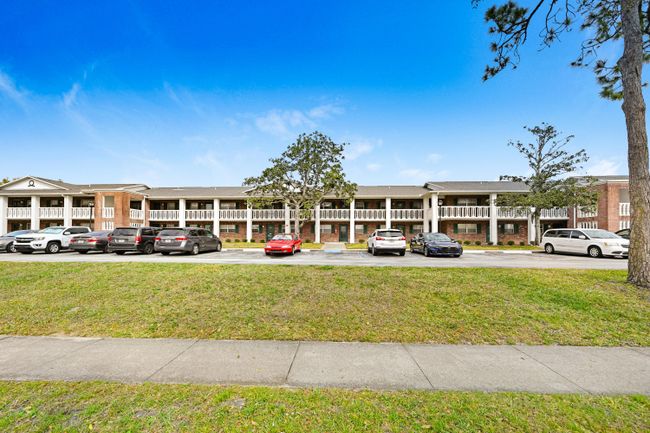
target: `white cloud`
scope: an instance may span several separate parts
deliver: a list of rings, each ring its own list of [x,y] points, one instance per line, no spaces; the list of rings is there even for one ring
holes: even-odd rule
[[[311,119],[299,110],[279,110],[275,109],[270,111],[266,114],[255,119],[255,123],[258,129],[271,135],[284,136],[293,134],[294,130],[301,128],[314,128],[316,125]]]
[[[381,169],[382,167],[382,165],[378,163],[370,163],[366,165],[366,168],[368,171],[375,172]]]
[[[590,175],[597,176],[614,175],[621,174],[621,163],[613,160],[601,159],[587,168],[586,173]]]
[[[25,109],[27,102],[27,92],[23,90],[19,89],[11,77],[7,74],[0,70],[0,94],[4,95],[11,100]]]
[[[215,153],[211,151],[209,151],[204,154],[196,155],[193,160],[194,165],[210,168],[218,168],[222,166],[220,161]]]
[[[439,162],[442,158],[442,155],[435,153],[431,153],[427,155],[426,160],[431,163],[435,163]]]
[[[62,102],[65,108],[69,108],[75,105],[77,101],[77,96],[81,88],[80,83],[74,83],[70,89],[70,90],[64,93]]]
[[[339,115],[344,113],[344,109],[340,105],[334,104],[324,104],[319,106],[315,107],[308,111],[308,116],[313,119],[324,119],[332,117],[332,115]]]
[[[369,153],[373,150],[374,146],[371,142],[363,140],[364,141],[359,141],[352,143],[348,147],[345,152],[345,158],[348,160],[354,160],[364,155]]]
[[[423,182],[429,181],[433,179],[433,172],[417,168],[410,168],[408,169],[404,169],[399,172],[400,177],[407,178],[412,181]]]

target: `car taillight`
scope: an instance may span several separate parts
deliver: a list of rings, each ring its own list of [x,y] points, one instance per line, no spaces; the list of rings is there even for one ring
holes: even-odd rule
[[[91,238],[86,241],[89,243],[96,243],[97,241],[97,239],[95,238]]]
[[[155,241],[161,241],[161,237],[157,237],[156,236]]]
[[[112,242],[113,238],[112,236],[109,236],[108,239],[109,242]]]
[[[185,236],[181,236],[183,237],[176,237],[175,240],[178,241],[185,241],[189,239]]]
[[[74,243],[77,241],[75,239],[71,239],[70,242],[70,243]]]
[[[385,240],[385,238],[380,236],[378,236],[377,235],[376,240]]]
[[[135,237],[135,243],[140,243],[142,239],[142,237],[138,235],[138,236]]]
[[[403,236],[399,239],[402,240],[406,240],[406,238],[407,237]]]

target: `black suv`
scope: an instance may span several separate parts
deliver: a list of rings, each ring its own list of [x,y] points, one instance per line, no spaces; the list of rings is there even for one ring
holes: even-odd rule
[[[109,243],[108,245],[109,251],[121,255],[128,251],[134,251],[141,252],[145,254],[153,254],[155,239],[160,229],[152,227],[118,227],[113,230],[112,234],[109,238]]]

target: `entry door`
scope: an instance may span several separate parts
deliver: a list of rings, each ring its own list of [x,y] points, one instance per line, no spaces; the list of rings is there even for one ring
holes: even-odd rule
[[[349,240],[349,229],[348,225],[342,224],[340,225],[339,226],[339,241],[342,242],[348,242]]]
[[[267,224],[266,227],[267,227],[266,234],[266,240],[268,241],[273,238],[273,237],[275,233],[275,224]]]

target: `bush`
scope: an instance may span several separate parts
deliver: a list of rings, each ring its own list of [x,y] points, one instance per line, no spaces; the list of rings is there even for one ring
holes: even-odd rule
[[[482,245],[481,244],[481,241],[475,241],[475,245],[478,246]]]
[[[523,247],[524,246],[527,244],[523,241],[521,241],[520,240],[519,245]]]
[[[304,242],[307,243],[312,243],[312,240],[310,239],[305,239]]]
[[[365,240],[360,238],[360,239],[357,240],[358,243],[363,243],[367,242]]]
[[[502,241],[498,241],[497,244],[497,245],[502,246],[503,244],[503,242]]]
[[[506,243],[510,246],[514,246],[515,244],[516,243],[512,240],[511,240]]]
[[[229,242],[227,243],[232,242],[232,239],[228,238],[224,240],[226,241],[224,242]]]
[[[471,241],[467,240],[466,239],[463,243],[465,244],[463,245],[470,245],[471,243]]]
[[[252,239],[248,242],[253,243],[257,242],[256,241],[255,239]]]

